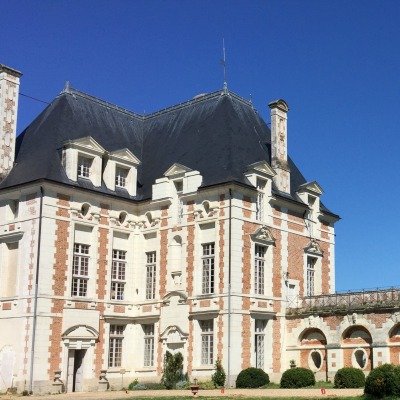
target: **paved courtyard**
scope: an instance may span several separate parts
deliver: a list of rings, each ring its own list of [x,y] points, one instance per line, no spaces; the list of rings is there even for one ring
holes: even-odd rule
[[[325,397],[329,398],[344,397],[359,396],[363,394],[363,389],[326,389],[324,394],[321,393],[321,389],[304,389],[233,389],[225,390],[225,393],[221,393],[221,390],[201,390],[196,397],[228,397],[232,398],[249,397],[264,397],[273,398],[284,397],[321,398]],[[34,400],[42,400],[46,399],[61,400],[72,400],[76,399],[83,400],[110,400],[153,397],[171,397],[175,398],[191,396],[190,390],[158,390],[156,391],[146,390],[144,391],[132,391],[86,392],[52,395],[34,396],[30,396],[29,399]],[[3,395],[0,400],[13,400],[20,396]]]

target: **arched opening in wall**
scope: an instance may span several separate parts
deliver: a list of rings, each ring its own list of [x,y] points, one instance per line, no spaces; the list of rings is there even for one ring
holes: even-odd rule
[[[173,237],[171,242],[170,249],[169,254],[170,252],[169,261],[172,285],[171,289],[175,290],[179,289],[182,283],[182,240],[181,236],[177,235]]]
[[[343,337],[342,340],[344,344],[359,344],[365,346],[369,346],[372,342],[372,338],[370,333],[365,327],[357,325],[358,326],[353,326],[349,328],[343,333]]]
[[[318,371],[322,367],[322,363],[323,359],[321,352],[318,350],[312,350],[310,354],[309,364],[311,369],[314,370]]]
[[[365,349],[357,349],[353,351],[352,363],[353,367],[358,368],[364,369],[366,367],[367,363],[368,355]]]
[[[83,205],[82,203],[81,209],[81,213],[83,217],[86,217],[87,216],[90,209],[90,205],[88,203],[84,203]]]
[[[326,346],[327,342],[325,334],[319,329],[315,328],[310,328],[303,331],[299,338],[299,345],[300,349],[299,360],[295,364],[302,367],[311,369],[314,373],[321,372],[321,373],[325,372],[325,376],[323,375],[319,378],[326,378],[327,371],[326,356]]]
[[[153,218],[151,212],[147,212],[145,215],[146,221],[149,227],[150,226],[151,226],[153,222]]]
[[[118,219],[120,224],[123,225],[125,223],[128,216],[127,212],[123,211],[119,214],[119,218]]]
[[[343,367],[353,367],[365,370],[370,370],[372,367],[372,352],[371,347],[372,341],[372,337],[369,331],[364,327],[360,325],[356,325],[350,327],[343,332],[342,338],[343,360]]]
[[[202,203],[205,213],[206,216],[208,216],[210,212],[210,203],[207,201],[203,201],[203,203]]]
[[[400,365],[400,324],[395,324],[389,332],[388,339],[389,346],[388,347],[389,351],[390,363],[394,364],[395,365]]]

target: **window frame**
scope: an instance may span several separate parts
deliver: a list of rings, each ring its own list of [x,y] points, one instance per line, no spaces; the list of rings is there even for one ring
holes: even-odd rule
[[[254,245],[254,294],[259,295],[265,295],[265,268],[266,258],[267,246],[256,243]],[[262,255],[258,250],[262,249],[263,251]]]
[[[126,260],[127,250],[113,249],[112,252],[111,278],[110,299],[112,300],[123,301],[125,298],[126,272],[127,261]]]
[[[201,344],[200,349],[200,364],[204,366],[207,365],[207,366],[214,365],[214,319],[208,319],[204,320],[199,320]]]
[[[109,335],[109,342],[108,363],[108,367],[113,368],[122,367],[123,347],[124,332],[126,325],[110,324]]]
[[[312,256],[307,254],[306,259],[306,297],[310,297],[315,295],[315,279],[316,271],[317,257]],[[308,262],[312,259],[312,263]]]
[[[124,167],[117,164],[116,163],[115,170],[115,187],[118,188],[126,188],[127,186],[128,177],[129,173],[129,169]]]
[[[265,359],[265,330],[267,321],[262,319],[254,319],[254,341],[255,363],[256,368],[264,369]]]
[[[142,324],[143,334],[143,346],[144,352],[143,357],[143,368],[149,368],[154,367],[155,343],[155,324]]]
[[[153,300],[156,298],[157,278],[157,251],[149,251],[145,253],[146,255],[145,278],[145,300]]]
[[[215,292],[215,242],[209,242],[201,244],[202,254],[201,260],[202,268],[202,281],[201,292],[203,295],[214,294]]]
[[[94,158],[89,156],[78,153],[77,166],[77,178],[86,179],[91,179],[92,168],[93,166]],[[85,162],[89,163],[87,164],[89,165],[85,165]]]
[[[89,272],[90,264],[90,245],[82,243],[74,243],[73,248],[72,274],[71,287],[71,296],[83,298],[88,297]],[[85,251],[81,250],[85,247]],[[83,267],[83,273],[81,272]]]

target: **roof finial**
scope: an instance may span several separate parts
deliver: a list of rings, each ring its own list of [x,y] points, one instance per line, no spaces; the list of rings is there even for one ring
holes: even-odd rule
[[[64,89],[63,87],[62,93],[70,93],[71,87],[70,81],[66,81],[65,84]]]
[[[228,88],[226,76],[226,54],[224,38],[223,39],[223,58],[221,61],[221,63],[223,67],[223,78],[224,76],[223,89],[224,93],[226,93],[228,92]]]

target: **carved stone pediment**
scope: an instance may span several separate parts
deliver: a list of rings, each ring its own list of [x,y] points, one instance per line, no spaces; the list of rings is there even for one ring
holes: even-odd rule
[[[318,256],[322,256],[323,254],[323,252],[320,246],[316,240],[315,239],[311,239],[307,246],[303,250],[307,253],[313,254]]]
[[[323,190],[321,186],[315,181],[311,181],[313,182],[307,182],[299,186],[299,188],[298,192],[310,192],[318,196],[319,196],[323,194]]]
[[[266,243],[264,244],[274,245],[275,243],[275,238],[273,237],[271,229],[268,226],[264,225],[256,230],[251,236],[253,241],[257,242]]]
[[[271,178],[276,175],[276,173],[268,163],[267,161],[259,161],[248,166],[248,170],[247,173],[255,173],[261,176],[269,177]]]
[[[160,336],[160,339],[168,344],[180,344],[186,342],[189,333],[183,332],[181,328],[175,325],[169,325],[163,332]]]
[[[171,300],[176,300],[174,301],[178,304],[186,304],[187,302],[187,296],[184,292],[178,291],[172,291],[165,295],[163,299],[163,304],[168,306],[171,302]]]
[[[190,168],[185,166],[178,163],[174,163],[163,175],[169,178],[176,176],[183,175],[187,172],[193,171]]]

